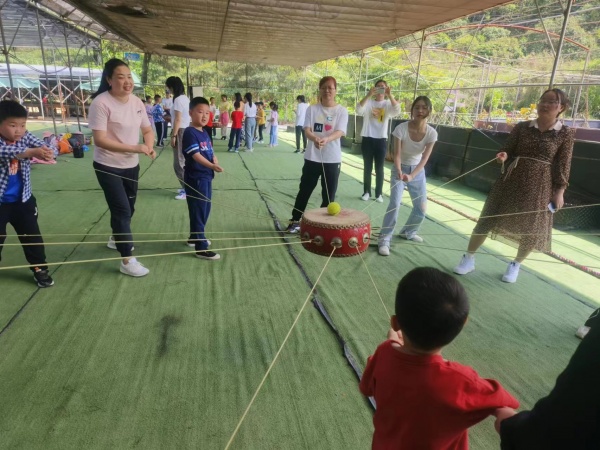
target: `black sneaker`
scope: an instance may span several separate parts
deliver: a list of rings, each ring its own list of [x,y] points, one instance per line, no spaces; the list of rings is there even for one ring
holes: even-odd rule
[[[34,274],[34,278],[40,288],[45,288],[54,285],[54,281],[53,280],[50,276],[48,270],[41,270],[37,268],[35,268]]]
[[[203,251],[200,251],[196,252],[196,257],[201,259],[212,260],[218,260],[220,259],[220,255],[214,252],[207,250]]]
[[[300,153],[300,149],[297,149],[293,152],[296,153]]]
[[[299,233],[300,229],[300,225],[297,223],[293,222],[289,224],[285,231],[287,233],[294,234]]]

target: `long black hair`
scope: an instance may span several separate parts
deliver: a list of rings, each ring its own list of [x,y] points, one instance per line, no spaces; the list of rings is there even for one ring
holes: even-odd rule
[[[115,69],[120,66],[124,66],[129,67],[125,62],[121,60],[116,58],[112,58],[105,63],[104,68],[102,74],[100,85],[97,91],[91,95],[92,99],[105,92],[110,91],[111,87],[108,80],[112,77]]]
[[[253,105],[252,100],[252,94],[249,92],[247,92],[244,96],[244,97],[247,101],[248,102],[250,107],[254,106]]]
[[[237,92],[235,94],[234,93],[235,101],[239,101],[238,102],[242,103],[243,101],[241,94],[242,93]]]
[[[185,95],[185,89],[182,81],[180,77],[174,76],[170,76],[165,82],[166,87],[171,91],[173,95],[173,99],[175,99],[181,95]]]

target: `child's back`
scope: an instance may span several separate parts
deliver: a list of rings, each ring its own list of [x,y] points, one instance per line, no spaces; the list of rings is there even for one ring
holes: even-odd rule
[[[388,340],[379,346],[368,364],[360,384],[362,394],[375,397],[377,409],[374,419],[375,431],[373,439],[373,449],[437,449],[468,449],[468,438],[467,429],[494,413],[497,408],[506,406],[517,407],[519,403],[499,385],[498,381],[482,379],[473,369],[457,363],[445,361],[441,355],[411,355],[394,348],[394,341]]]
[[[373,449],[442,450],[468,450],[468,428],[502,408],[517,408],[519,403],[495,381],[482,378],[470,367],[444,360],[440,350],[459,334],[468,316],[469,306],[467,297],[461,285],[451,276],[432,268],[417,268],[407,274],[399,284],[396,296],[396,315],[392,317],[392,327],[388,340],[379,346],[373,356],[369,358],[360,385],[361,392],[365,395],[374,397],[376,402],[374,421]]]
[[[243,112],[239,110],[236,109],[231,115],[232,123],[232,129],[241,129],[242,127],[243,116]]]

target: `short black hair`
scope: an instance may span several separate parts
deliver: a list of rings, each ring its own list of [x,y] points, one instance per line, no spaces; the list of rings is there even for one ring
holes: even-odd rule
[[[398,286],[396,294],[395,311],[397,322],[403,334],[419,349],[429,351],[446,346],[456,338],[464,326],[469,313],[469,304],[468,297],[464,288],[454,277],[435,268],[429,267],[420,267],[414,269],[404,276]]]
[[[234,103],[234,107],[235,109],[239,108],[241,104],[240,105],[240,101],[235,101]]]
[[[296,100],[302,102],[300,103],[304,103],[306,102],[305,100],[305,96],[303,95],[298,95],[296,98]]]
[[[27,109],[19,103],[15,101],[11,100],[4,100],[0,102],[0,123],[4,122],[6,119],[13,118],[27,118]]]
[[[161,95],[157,94],[154,96],[154,100],[157,101],[155,100],[160,99],[162,98]]]
[[[205,105],[209,105],[209,103],[207,99],[203,97],[195,97],[190,101],[189,108],[190,110],[197,106],[198,105],[204,104]]]

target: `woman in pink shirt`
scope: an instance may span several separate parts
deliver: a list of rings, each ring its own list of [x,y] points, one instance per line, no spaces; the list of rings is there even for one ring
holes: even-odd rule
[[[120,271],[127,275],[138,277],[148,274],[149,270],[140,263],[132,256],[133,240],[130,227],[137,194],[139,171],[139,153],[145,154],[153,160],[156,154],[153,148],[154,135],[142,101],[132,94],[134,85],[130,69],[125,62],[113,58],[105,64],[99,89],[93,96],[89,112],[89,128],[93,130],[94,148],[94,167],[98,181],[104,192],[111,214],[111,226],[113,234],[108,241],[108,247],[119,251],[123,259],[120,266]],[[139,134],[141,128],[144,143],[139,144]]]

